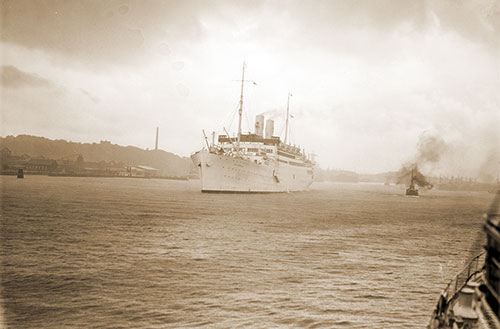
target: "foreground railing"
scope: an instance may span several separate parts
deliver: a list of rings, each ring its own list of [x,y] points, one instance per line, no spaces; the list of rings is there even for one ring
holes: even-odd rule
[[[482,273],[484,266],[486,252],[484,251],[478,255],[471,259],[469,263],[451,280],[442,292],[437,305],[433,312],[433,316],[429,325],[428,328],[440,328],[445,323],[447,323],[447,312],[450,305],[458,296],[460,291],[465,287],[470,280]]]
[[[478,255],[471,259],[467,266],[460,272],[451,280],[441,294],[446,298],[446,302],[448,303],[457,297],[458,293],[467,283],[471,279],[482,271],[484,264],[486,252],[484,251]]]

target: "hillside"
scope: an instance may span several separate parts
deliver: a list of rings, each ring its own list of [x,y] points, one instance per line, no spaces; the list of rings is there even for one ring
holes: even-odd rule
[[[32,157],[42,157],[56,160],[74,158],[81,154],[86,161],[94,162],[107,161],[121,162],[129,166],[146,165],[160,170],[160,175],[165,176],[187,176],[191,171],[193,166],[191,160],[162,150],[145,150],[131,146],[121,146],[105,141],[98,143],[82,143],[70,142],[63,140],[53,140],[41,137],[26,135],[0,137],[0,149],[7,148],[11,151],[13,155],[28,155]]]

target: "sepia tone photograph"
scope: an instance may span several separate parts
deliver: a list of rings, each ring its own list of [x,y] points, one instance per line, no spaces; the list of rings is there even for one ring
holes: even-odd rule
[[[500,0],[44,0],[0,0],[0,328],[410,328],[445,329],[500,328]]]

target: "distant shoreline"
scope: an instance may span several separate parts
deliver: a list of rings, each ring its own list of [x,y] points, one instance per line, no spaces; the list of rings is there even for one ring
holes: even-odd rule
[[[178,180],[186,181],[191,180],[196,180],[200,178],[194,177],[190,177],[160,176],[152,176],[148,177],[142,176],[134,176],[112,175],[86,174],[72,174],[50,173],[40,173],[34,172],[32,173],[28,172],[24,172],[24,176],[38,176],[61,177],[82,177],[105,178],[126,178],[155,179]],[[0,176],[16,176],[18,172],[0,172]]]

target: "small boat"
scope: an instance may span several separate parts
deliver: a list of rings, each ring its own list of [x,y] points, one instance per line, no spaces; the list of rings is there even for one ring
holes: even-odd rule
[[[419,194],[419,192],[415,185],[415,177],[414,170],[412,170],[411,173],[411,178],[410,185],[406,190],[406,195],[409,196],[418,196]]]
[[[18,169],[17,176],[17,178],[24,178],[24,174],[23,169]]]

